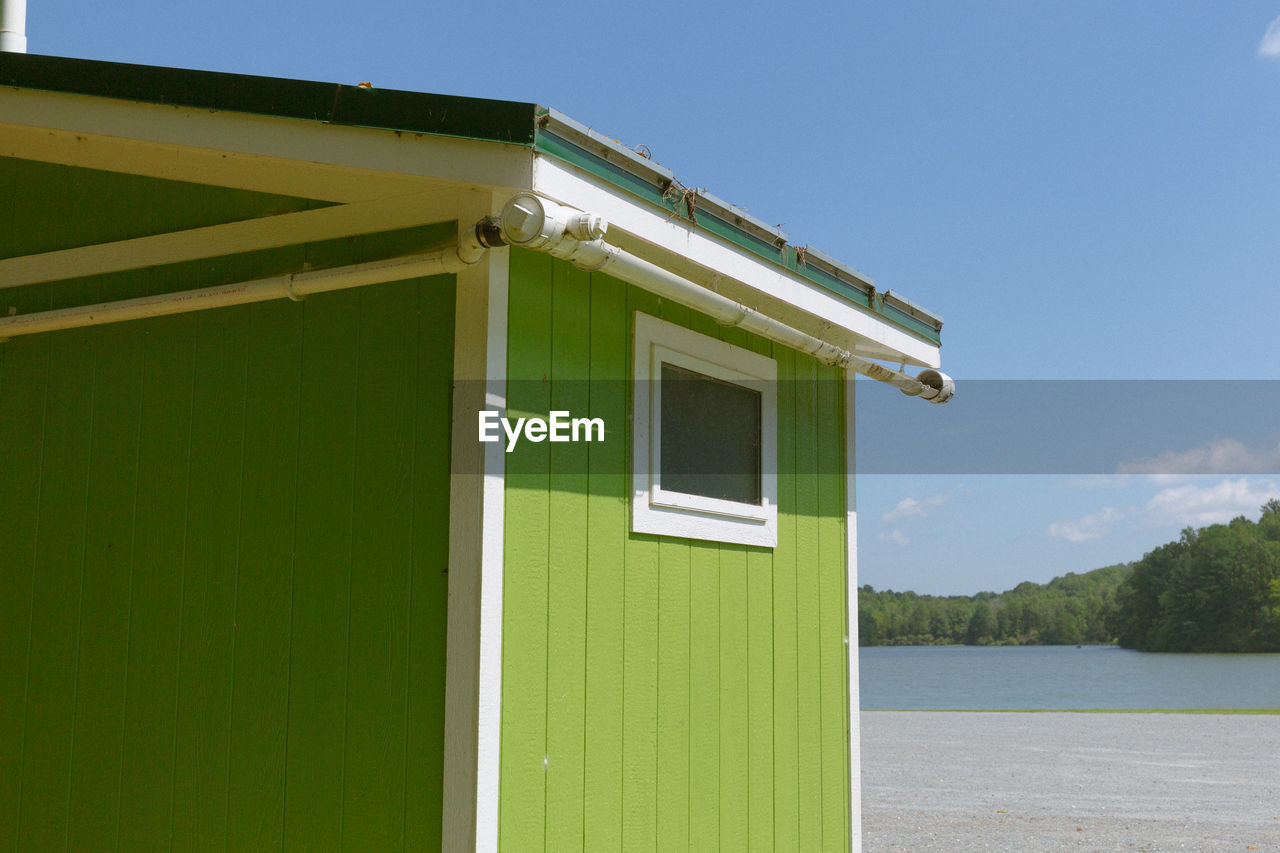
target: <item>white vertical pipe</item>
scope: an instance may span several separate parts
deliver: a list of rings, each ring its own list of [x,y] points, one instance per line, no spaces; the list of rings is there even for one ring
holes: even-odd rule
[[[26,25],[26,0],[0,0],[0,52],[27,53]]]

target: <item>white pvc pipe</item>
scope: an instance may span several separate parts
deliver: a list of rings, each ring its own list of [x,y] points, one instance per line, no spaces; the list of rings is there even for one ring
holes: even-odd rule
[[[935,370],[925,370],[916,378],[854,354],[790,326],[603,241],[608,225],[597,217],[573,211],[529,193],[521,193],[509,201],[502,214],[503,233],[511,243],[542,251],[567,260],[586,271],[607,270],[612,276],[709,315],[722,325],[736,326],[799,351],[809,353],[828,364],[849,368],[870,378],[890,384],[906,394],[942,404],[955,394],[952,379]]]
[[[105,324],[285,298],[300,300],[309,294],[461,271],[474,261],[463,260],[459,248],[453,247],[444,250],[321,270],[285,274],[262,279],[165,294],[0,318],[0,340],[15,336]],[[478,258],[477,252],[467,256]]]
[[[599,242],[598,247],[607,255],[594,269],[606,270],[617,278],[642,287],[663,297],[707,314],[722,325],[735,326],[796,350],[808,353],[828,364],[849,368],[870,378],[893,385],[906,394],[928,400],[937,399],[944,390],[828,343],[688,280],[618,248]]]
[[[26,26],[26,0],[0,0],[0,52],[26,53],[27,49]]]

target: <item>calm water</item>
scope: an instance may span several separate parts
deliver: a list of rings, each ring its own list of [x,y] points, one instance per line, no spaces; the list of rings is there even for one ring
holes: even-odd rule
[[[945,646],[937,647],[870,647],[859,650],[861,705],[863,709],[889,709],[1280,708],[1280,655],[1204,655],[1144,653],[1107,646],[1054,646],[986,647]]]

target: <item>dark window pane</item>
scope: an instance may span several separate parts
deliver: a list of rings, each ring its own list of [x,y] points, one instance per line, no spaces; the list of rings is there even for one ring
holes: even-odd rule
[[[761,463],[762,397],[758,391],[663,362],[661,376],[661,439],[660,486],[665,490],[756,505],[761,504]]]

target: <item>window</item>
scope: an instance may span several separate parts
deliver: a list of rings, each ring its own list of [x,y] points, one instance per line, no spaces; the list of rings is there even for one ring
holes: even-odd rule
[[[632,531],[769,547],[776,545],[776,363],[771,358],[638,312],[635,322]]]

